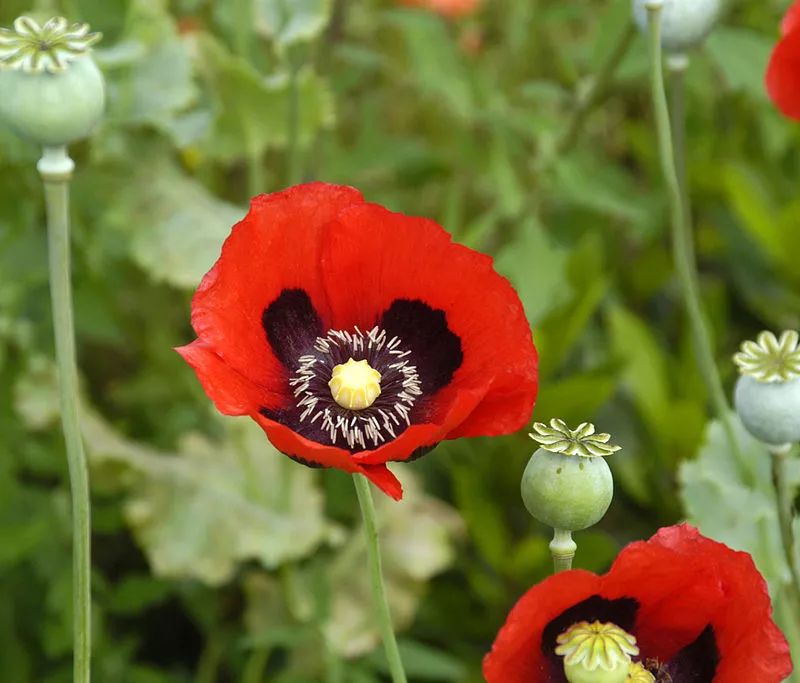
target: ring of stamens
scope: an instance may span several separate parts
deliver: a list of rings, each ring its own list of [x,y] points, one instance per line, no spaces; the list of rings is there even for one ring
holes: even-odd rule
[[[334,446],[340,440],[346,443],[351,450],[365,450],[378,447],[389,438],[394,438],[411,424],[410,413],[421,393],[421,382],[415,365],[409,364],[411,351],[403,347],[401,339],[396,336],[388,337],[386,331],[376,326],[365,333],[356,326],[353,331],[331,330],[314,342],[313,351],[298,358],[298,366],[289,382],[297,401],[296,406],[301,412],[300,421],[312,424],[319,422]],[[362,409],[350,410],[337,404],[332,395],[329,385],[336,367],[351,360],[358,361],[364,360],[380,374],[380,394],[371,405]]]

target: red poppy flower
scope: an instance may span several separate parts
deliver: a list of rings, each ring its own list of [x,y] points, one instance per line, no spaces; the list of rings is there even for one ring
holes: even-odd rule
[[[305,465],[363,473],[393,498],[400,499],[402,488],[385,463],[408,460],[424,455],[442,440],[465,436],[494,435],[516,431],[530,418],[537,389],[537,356],[521,303],[509,283],[493,271],[491,258],[452,242],[449,235],[433,221],[394,213],[368,202],[354,188],[315,183],[253,198],[249,213],[226,240],[219,260],[204,278],[192,301],[192,323],[199,339],[177,350],[195,370],[207,394],[223,414],[252,416],[279,450]],[[358,392],[346,382],[356,381]]]
[[[784,17],[781,26],[782,37],[776,46],[771,56],[766,76],[766,86],[769,96],[784,115],[794,119],[800,120],[800,0],[796,0],[790,8]]]
[[[481,3],[481,0],[401,0],[402,4],[412,7],[417,7],[429,10],[451,19],[467,16],[477,11]]]
[[[690,525],[663,528],[648,541],[631,543],[620,554],[608,573],[602,576],[578,569],[553,575],[530,590],[513,609],[484,662],[483,672],[488,683],[545,683],[566,681],[561,658],[554,653],[557,637],[576,622],[612,622],[637,638],[642,664],[656,676],[656,680],[677,683],[779,683],[791,673],[792,664],[787,643],[771,617],[771,606],[766,585],[749,556],[703,536]]]

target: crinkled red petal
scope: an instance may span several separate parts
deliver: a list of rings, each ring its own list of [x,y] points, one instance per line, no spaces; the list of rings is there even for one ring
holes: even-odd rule
[[[279,391],[287,391],[286,379],[287,373],[269,346],[261,321],[264,310],[283,290],[297,288],[306,291],[321,318],[325,320],[327,305],[319,268],[323,227],[344,208],[364,202],[361,194],[352,188],[321,183],[310,183],[272,194],[255,197],[246,217],[236,225],[223,246],[220,258],[204,278],[192,301],[192,324],[199,338],[208,344],[231,368],[257,384]]]
[[[770,58],[765,80],[767,92],[774,103],[785,116],[795,119],[800,121],[800,30],[793,30],[778,42]],[[800,21],[800,10],[796,11],[797,16],[796,21]]]
[[[547,624],[567,609],[599,592],[601,578],[592,573],[580,570],[559,573],[549,577],[529,590],[517,603],[511,611],[504,625],[499,632],[490,652],[483,660],[483,673],[487,683],[547,683],[549,675],[549,664],[541,649],[542,634]]]
[[[375,204],[360,204],[343,211],[329,228],[322,256],[322,272],[334,327],[347,330],[355,325],[369,328],[397,300],[419,300],[434,309],[445,311],[448,328],[460,338],[464,360],[452,379],[451,386],[484,386],[488,389],[482,400],[460,425],[453,427],[447,438],[508,433],[521,428],[530,418],[537,391],[537,358],[530,331],[520,300],[508,281],[494,271],[491,258],[452,242],[450,235],[433,221],[391,212]],[[424,353],[424,349],[414,349],[414,353]],[[350,281],[359,286],[346,287]]]
[[[672,554],[674,563],[702,563],[714,569],[717,590],[723,597],[710,620],[721,657],[713,683],[741,683],[745,681],[757,681],[761,683],[779,683],[788,677],[792,670],[792,661],[787,641],[772,619],[772,608],[767,586],[749,554],[733,550],[725,545],[701,535],[698,530],[688,525],[681,525],[662,529],[649,541],[650,545],[668,549]],[[688,609],[703,609],[704,596],[698,596],[698,600],[687,605]]]
[[[220,412],[229,415],[249,415],[257,413],[262,407],[274,407],[283,403],[283,395],[254,383],[228,365],[205,341],[199,339],[176,350],[194,370],[204,390]]]

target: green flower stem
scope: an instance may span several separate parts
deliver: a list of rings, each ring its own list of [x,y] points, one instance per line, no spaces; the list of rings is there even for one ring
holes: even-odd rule
[[[237,54],[249,62],[251,55],[251,40],[254,22],[253,0],[234,0],[233,4],[234,18],[234,32],[233,36],[234,42],[234,47]]]
[[[670,75],[672,136],[676,171],[681,194],[682,205],[688,221],[691,222],[691,207],[688,189],[686,159],[686,123],[685,100],[685,77],[689,64],[689,57],[684,54],[668,55],[666,62],[667,68]],[[692,262],[695,261],[693,242],[689,239],[689,246],[692,250]]]
[[[553,560],[555,573],[572,569],[572,563],[577,549],[577,545],[572,537],[572,532],[568,530],[554,529],[554,536],[549,546]]]
[[[618,43],[601,65],[586,91],[582,93],[572,111],[572,117],[564,133],[559,139],[555,147],[555,158],[569,151],[577,142],[586,120],[597,102],[606,90],[617,69],[629,50],[637,33],[633,22],[629,22]]]
[[[689,215],[683,200],[678,172],[669,111],[663,76],[661,38],[661,2],[654,1],[648,8],[652,95],[656,122],[660,160],[667,189],[670,208],[673,257],[693,337],[697,360],[717,417],[724,429],[732,452],[747,483],[753,486],[755,478],[752,466],[744,456],[735,433],[729,407],[715,362],[711,339],[700,297]]]
[[[287,148],[287,176],[289,185],[295,185],[301,181],[303,172],[301,166],[299,138],[300,97],[299,88],[299,72],[301,67],[290,54],[289,88],[288,95]]]
[[[271,652],[271,648],[267,646],[260,646],[253,650],[247,659],[241,678],[241,683],[264,683],[267,666]]]
[[[366,538],[370,572],[373,595],[376,605],[386,655],[393,683],[407,683],[407,681],[394,632],[383,579],[376,516],[369,481],[362,474],[354,474],[353,476],[363,520]]]
[[[64,147],[46,149],[37,167],[44,182],[48,229],[49,271],[62,423],[66,445],[72,502],[73,544],[73,573],[74,683],[89,683],[91,672],[91,614],[90,499],[87,463],[80,431],[78,385],[70,273],[69,203],[69,182],[74,166]]]
[[[770,446],[772,470],[772,480],[776,495],[777,509],[782,543],[786,561],[790,572],[790,582],[786,587],[789,601],[793,608],[791,611],[800,629],[800,571],[798,567],[797,550],[793,526],[792,493],[787,478],[786,463],[791,447],[790,443],[780,446]]]

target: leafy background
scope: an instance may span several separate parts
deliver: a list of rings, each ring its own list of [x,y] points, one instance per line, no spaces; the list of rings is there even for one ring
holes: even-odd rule
[[[191,293],[253,193],[278,189],[300,178],[348,183],[394,210],[435,217],[461,242],[490,253],[521,293],[541,355],[541,390],[536,419],[593,420],[624,447],[611,461],[618,489],[611,511],[595,529],[579,534],[577,565],[602,572],[625,543],[687,516],[711,535],[754,554],[781,607],[780,592],[787,571],[778,547],[766,454],[748,441],[757,483],[737,471],[708,412],[668,251],[666,204],[658,171],[642,41],[638,36],[572,145],[554,154],[598,63],[608,56],[631,26],[629,1],[487,0],[477,15],[456,21],[374,0],[61,0],[2,0],[0,24],[24,12],[86,20],[106,36],[96,54],[110,85],[107,118],[90,141],[73,147],[79,170],[73,184],[74,272],[79,350],[93,484],[95,679],[103,683],[378,682],[386,676],[373,621],[352,485],[342,472],[307,470],[275,454],[254,425],[216,415],[191,372],[171,349],[193,337],[187,321]],[[729,1],[723,22],[693,59],[688,76],[689,168],[703,295],[713,323],[716,354],[728,389],[735,377],[729,355],[758,330],[800,327],[799,132],[768,103],[761,80],[785,2]],[[0,671],[9,683],[70,681],[70,542],[65,461],[55,402],[42,198],[35,168],[36,150],[0,127]],[[532,444],[522,435],[446,443],[417,464],[395,468],[409,493],[403,504],[379,501],[387,576],[409,675],[415,681],[480,682],[480,661],[515,598],[550,571],[546,531],[527,517],[517,487]]]

